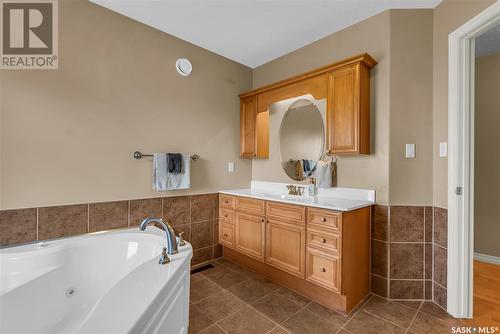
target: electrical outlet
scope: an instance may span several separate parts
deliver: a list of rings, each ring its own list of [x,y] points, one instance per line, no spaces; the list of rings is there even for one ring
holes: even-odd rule
[[[234,162],[228,162],[228,171],[229,173],[233,173],[234,171]]]

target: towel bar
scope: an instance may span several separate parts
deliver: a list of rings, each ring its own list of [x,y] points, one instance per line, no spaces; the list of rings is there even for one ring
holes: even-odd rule
[[[143,154],[143,153],[139,151],[135,151],[133,154],[133,157],[136,159],[140,159],[144,157],[153,157],[153,154]],[[191,161],[195,161],[199,160],[199,155],[197,154],[195,154],[190,156]]]

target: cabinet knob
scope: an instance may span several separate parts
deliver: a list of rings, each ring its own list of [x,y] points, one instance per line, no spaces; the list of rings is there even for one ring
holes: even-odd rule
[[[322,238],[321,241],[322,243],[326,243],[326,239],[324,238]]]
[[[324,216],[321,220],[321,222],[326,222],[327,220]]]
[[[227,204],[228,204],[228,200],[223,201]]]
[[[327,153],[330,154],[333,152],[331,150],[327,150]]]
[[[321,268],[320,271],[322,272],[326,272],[326,269],[325,268]]]
[[[226,214],[223,216],[227,218],[229,216]]]
[[[262,222],[264,222],[265,221],[263,217],[261,221]]]
[[[228,237],[228,234],[224,234],[225,237]]]
[[[252,153],[252,157],[256,157],[256,153]]]

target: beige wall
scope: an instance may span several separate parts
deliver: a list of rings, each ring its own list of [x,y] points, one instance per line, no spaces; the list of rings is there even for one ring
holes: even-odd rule
[[[175,195],[179,194],[210,192],[225,188],[247,187],[251,178],[251,161],[239,159],[239,104],[238,93],[251,89],[252,71],[248,68],[83,0],[59,2],[60,18],[60,70],[1,71],[0,164],[0,209]],[[131,158],[135,149],[149,153],[159,151],[174,151],[199,154],[202,160],[192,164],[192,190],[158,193],[151,189],[151,158],[138,161]],[[185,56],[192,61],[194,69],[190,77],[180,77],[174,69],[175,59]],[[228,161],[236,161],[236,171],[232,174],[226,173]]]
[[[251,178],[265,180],[278,171],[252,167],[252,162],[239,158],[239,134],[238,93],[365,52],[370,53],[379,63],[372,71],[372,156],[339,157],[337,185],[376,189],[378,202],[384,204],[434,205],[447,208],[447,160],[438,156],[438,143],[447,140],[447,84],[448,34],[496,0],[445,0],[433,10],[396,10],[384,12],[252,70],[236,63],[85,1],[60,1],[60,69],[55,71],[0,71],[0,209],[207,192],[223,188],[247,187]],[[171,151],[200,154],[203,159],[193,165],[192,190],[157,194],[151,190],[151,160],[135,161],[130,156],[135,149],[146,152]],[[180,77],[172,66],[177,57],[187,57],[193,62],[194,72],[189,78]],[[417,159],[404,159],[404,143],[417,143]],[[236,172],[232,174],[226,172],[227,161],[236,161]]]
[[[500,142],[500,133],[498,128],[500,121],[500,52],[492,55],[476,58],[475,101],[475,177],[474,183],[475,189],[474,198],[475,202],[474,213],[474,234],[475,240],[474,251],[483,254],[500,257],[500,244],[498,238],[500,234],[500,221],[498,217],[498,209],[500,202],[500,152],[498,146]]]
[[[497,0],[443,0],[434,10],[433,62],[433,143],[433,196],[434,206],[447,208],[447,158],[439,158],[439,142],[448,142],[448,117],[448,35],[486,8]]]
[[[375,189],[377,193],[377,202],[387,204],[389,200],[388,180],[389,176],[389,113],[390,103],[389,99],[390,75],[390,12],[384,12],[329,36],[259,67],[254,70],[253,77],[253,84],[254,88],[283,79],[359,54],[367,52],[377,60],[378,64],[372,71],[372,104],[373,154],[368,156],[342,157],[338,159],[338,171],[337,182],[338,186]],[[267,179],[267,173],[279,173],[275,171],[264,171],[261,173],[252,173],[255,180]],[[255,161],[254,165],[260,163]]]
[[[383,204],[404,205],[432,205],[432,29],[433,21],[432,10],[393,10],[382,13],[277,59],[254,70],[253,81],[254,88],[297,74],[364,52],[371,54],[379,63],[372,71],[372,102],[373,154],[369,156],[339,157],[337,182],[338,186],[369,188],[377,190],[377,202]],[[262,161],[253,161],[252,179],[269,180],[270,175],[280,174],[280,181],[289,181],[276,163],[276,169],[261,169]],[[417,147],[417,159],[405,159],[405,143],[415,143]]]
[[[390,205],[432,205],[432,55],[432,36],[433,19],[432,10],[392,10],[391,17],[390,111],[390,181]],[[408,143],[416,144],[416,157],[412,159],[405,158],[405,145]]]

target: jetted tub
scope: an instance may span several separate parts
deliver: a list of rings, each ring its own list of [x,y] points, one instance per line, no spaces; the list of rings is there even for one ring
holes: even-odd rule
[[[188,333],[189,303],[190,262],[193,248],[188,244],[179,248],[179,254],[169,256],[172,262],[161,266],[158,261],[166,240],[164,231],[149,225],[144,232],[137,228],[87,235],[0,249],[0,333]]]

